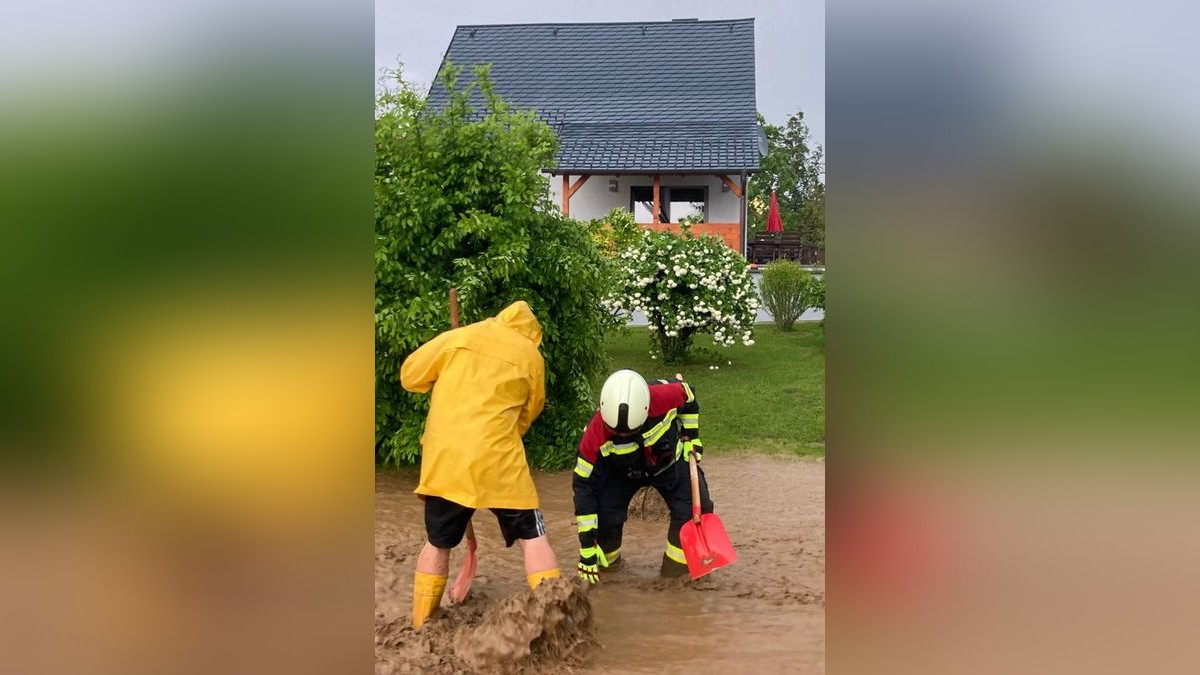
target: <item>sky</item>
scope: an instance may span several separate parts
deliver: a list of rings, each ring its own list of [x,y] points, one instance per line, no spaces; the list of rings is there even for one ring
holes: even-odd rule
[[[406,79],[428,89],[457,25],[503,23],[661,21],[679,18],[697,18],[701,20],[755,18],[756,48],[756,88],[758,108],[770,124],[783,124],[789,116],[801,109],[816,145],[825,146],[825,0],[744,0],[737,2],[658,0],[653,1],[609,0],[603,2],[526,0],[458,0],[437,2],[406,0],[375,0],[375,66],[377,78],[381,69],[402,62]]]

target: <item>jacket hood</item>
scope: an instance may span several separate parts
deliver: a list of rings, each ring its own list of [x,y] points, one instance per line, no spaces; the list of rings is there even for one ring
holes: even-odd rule
[[[539,322],[529,306],[525,301],[516,301],[508,306],[495,316],[496,320],[506,327],[519,333],[532,341],[539,347],[542,339],[542,332]]]

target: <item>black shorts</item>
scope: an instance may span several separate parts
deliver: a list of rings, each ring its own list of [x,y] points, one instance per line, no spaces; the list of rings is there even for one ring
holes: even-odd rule
[[[427,535],[430,543],[437,548],[448,549],[453,548],[462,542],[468,523],[476,510],[435,496],[426,496],[424,516]],[[539,509],[514,509],[494,508],[490,509],[496,516],[507,546],[511,547],[517,539],[530,540],[546,534],[546,528]]]

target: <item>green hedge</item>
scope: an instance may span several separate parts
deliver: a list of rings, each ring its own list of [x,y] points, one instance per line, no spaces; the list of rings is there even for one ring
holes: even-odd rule
[[[420,95],[395,72],[396,86],[377,100],[375,200],[376,214],[376,458],[383,464],[413,463],[419,458],[419,442],[429,397],[405,392],[398,383],[399,364],[418,346],[449,327],[448,288],[459,288],[463,325],[493,315],[515,299],[527,300],[542,323],[547,395],[546,409],[525,438],[531,466],[562,469],[573,461],[579,434],[594,409],[588,382],[606,367],[603,345],[606,322],[601,300],[606,290],[604,258],[583,224],[564,218],[550,202],[547,182],[539,170],[553,162],[557,140],[549,127],[529,112],[515,113],[494,94],[485,69],[477,69],[471,86],[458,87],[460,70],[449,65],[438,79],[450,93],[450,102],[441,112],[428,109]]]

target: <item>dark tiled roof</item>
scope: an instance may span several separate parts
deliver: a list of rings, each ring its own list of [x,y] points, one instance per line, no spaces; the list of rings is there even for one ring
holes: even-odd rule
[[[754,19],[741,20],[587,24],[538,24],[459,26],[451,42],[445,58],[464,69],[464,79],[470,78],[470,66],[489,63],[496,91],[508,102],[520,108],[533,108],[554,127],[560,138],[559,169],[577,171],[659,171],[758,170],[761,153],[756,115],[754,56]],[[434,107],[446,104],[446,90],[436,83],[429,94]]]
[[[565,171],[586,171],[601,167],[611,167],[633,172],[663,172],[708,170],[757,169],[760,159],[756,124],[683,122],[679,123],[609,124],[566,124],[561,127],[558,169]]]

